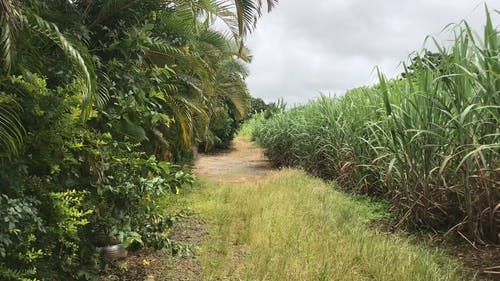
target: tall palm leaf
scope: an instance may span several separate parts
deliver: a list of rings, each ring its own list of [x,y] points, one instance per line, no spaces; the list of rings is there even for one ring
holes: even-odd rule
[[[243,41],[245,37],[255,29],[258,20],[262,15],[264,8],[269,12],[275,7],[279,0],[266,0],[264,5],[264,0],[214,0],[210,1],[188,0],[176,1],[185,5],[190,5],[193,11],[198,12],[198,15],[204,15],[208,18],[217,18],[223,21],[231,31],[233,36],[239,43],[241,48],[244,46]]]
[[[15,102],[13,98],[0,92],[0,160],[4,158],[10,158],[11,156],[16,154],[21,146],[23,137],[25,133],[18,117],[17,112],[19,109],[19,105]]]
[[[3,68],[8,74],[12,66],[14,54],[15,40],[15,35],[20,26],[21,19],[18,5],[15,1],[7,0],[0,0],[0,39],[1,57]]]
[[[180,129],[181,134],[183,143],[186,148],[190,146],[192,143],[193,136],[196,135],[196,131],[198,130],[197,125],[203,124],[208,122],[208,117],[206,114],[195,101],[191,101],[181,96],[169,94],[164,95],[165,106],[171,111],[171,114],[173,114],[175,121]]]
[[[59,30],[58,26],[45,20],[32,11],[23,7],[14,1],[2,0],[0,3],[0,23],[1,27],[0,36],[0,43],[2,68],[7,75],[11,72],[16,62],[15,53],[16,48],[18,48],[17,44],[21,44],[20,40],[16,40],[22,35],[29,36],[29,33],[36,32],[49,40],[58,46],[76,69],[79,77],[83,83],[83,118],[88,117],[92,105],[96,100],[100,100],[97,96],[97,92],[95,69],[92,59],[86,48],[79,46],[70,40]],[[2,122],[0,128],[1,142],[3,143],[0,154],[8,157],[17,152],[22,142],[22,135],[23,129],[17,114],[18,107],[12,106],[12,100],[9,104],[1,100],[0,109],[0,114]],[[27,48],[26,46],[19,45],[19,47]]]
[[[241,120],[247,115],[250,105],[250,95],[244,81],[244,76],[246,76],[247,70],[240,62],[234,60],[230,60],[223,63],[222,64],[219,69],[216,78],[216,82],[217,96],[221,99],[227,98],[235,108],[235,117]]]
[[[84,108],[86,109],[84,113],[88,113],[89,107],[96,99],[96,82],[95,67],[90,55],[86,49],[71,41],[59,30],[58,26],[45,20],[34,12],[21,6],[15,4],[15,1],[3,0],[0,3],[0,24],[2,29],[0,36],[0,48],[2,51],[2,65],[5,70],[9,71],[15,61],[14,52],[16,48],[15,42],[19,44],[22,42],[16,42],[17,33],[35,32],[40,34],[49,39],[59,47],[76,68],[84,84]]]
[[[88,51],[85,47],[81,47],[71,41],[59,30],[58,26],[45,20],[34,13],[29,12],[23,17],[23,21],[31,30],[43,35],[57,45],[76,68],[80,76],[84,83],[83,94],[83,116],[85,120],[90,112],[92,104],[99,99],[96,95],[98,93],[97,88],[97,81],[94,64]]]

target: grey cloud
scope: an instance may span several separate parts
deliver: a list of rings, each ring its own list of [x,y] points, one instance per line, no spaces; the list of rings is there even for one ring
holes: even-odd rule
[[[249,39],[248,44],[253,54],[254,59],[250,67],[249,87],[253,95],[272,102],[281,96],[290,103],[301,103],[317,96],[319,91],[341,93],[347,89],[375,82],[373,68],[377,65],[390,76],[400,73],[398,66],[401,61],[406,60],[410,52],[421,49],[425,37],[430,34],[446,40],[450,35],[439,33],[448,23],[458,22],[465,17],[474,27],[480,27],[484,19],[483,2],[466,0],[422,0],[418,1],[400,0],[371,1],[353,0],[311,0],[307,1],[283,0],[271,14],[265,15],[258,25],[257,30]],[[500,9],[500,1],[486,1],[491,9]]]

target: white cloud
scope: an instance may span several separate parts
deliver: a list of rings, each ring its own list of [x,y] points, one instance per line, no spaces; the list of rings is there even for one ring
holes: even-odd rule
[[[420,50],[427,35],[434,35],[445,41],[451,38],[449,33],[440,33],[446,25],[465,19],[479,31],[485,19],[483,1],[459,0],[386,0],[382,1],[342,0],[281,0],[276,9],[262,18],[258,24],[257,29],[248,39],[248,45],[252,51],[254,60],[250,66],[251,73],[247,81],[252,95],[262,98],[267,101],[275,101],[281,97],[290,104],[301,103],[318,96],[320,92],[342,93],[347,89],[369,84],[375,81],[374,69],[377,65],[390,77],[400,72],[398,66],[411,52]],[[500,8],[500,0],[485,1],[491,10]],[[495,23],[499,23],[499,17],[494,15]]]

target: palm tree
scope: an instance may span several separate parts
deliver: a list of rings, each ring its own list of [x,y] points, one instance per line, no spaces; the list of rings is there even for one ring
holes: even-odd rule
[[[183,141],[189,143],[192,135],[201,130],[209,116],[211,99],[225,95],[236,104],[239,112],[244,109],[242,98],[236,98],[237,93],[247,95],[243,80],[233,79],[233,88],[240,91],[230,91],[227,83],[220,83],[221,79],[222,59],[229,65],[224,56],[244,58],[243,38],[253,30],[264,9],[272,10],[278,0],[231,0],[222,1],[176,0],[165,1],[153,0],[140,1],[134,0],[86,0],[60,1],[46,0],[34,2],[25,2],[13,0],[0,0],[0,41],[2,77],[30,72],[41,73],[60,83],[68,83],[67,78],[62,78],[47,68],[47,61],[57,69],[71,70],[75,78],[82,81],[82,116],[84,121],[88,118],[93,105],[103,107],[109,98],[109,87],[114,81],[107,72],[106,61],[130,59],[133,51],[135,63],[141,62],[146,65],[160,67],[167,65],[177,65],[174,76],[166,78],[161,84],[166,95],[167,111],[174,115],[180,127]],[[2,96],[9,97],[0,99],[0,157],[8,157],[16,153],[21,144],[23,131],[18,114],[20,107],[16,105],[14,95],[2,92]],[[232,31],[233,40],[239,44],[238,52],[223,50],[221,44],[229,44],[228,40],[208,31],[215,18],[222,19]],[[33,46],[55,46],[61,51],[54,53],[52,48],[38,49]],[[156,11],[171,16],[156,20]],[[162,31],[156,27],[161,20],[164,25]],[[203,49],[211,44],[217,48]],[[168,37],[178,33],[178,38]],[[187,44],[180,44],[179,38]]]
[[[88,113],[92,104],[96,99],[96,77],[93,64],[89,53],[85,48],[73,43],[59,30],[58,26],[45,20],[33,11],[24,7],[21,2],[14,0],[0,0],[0,28],[1,70],[0,74],[3,79],[0,83],[4,86],[5,77],[13,73],[21,73],[29,69],[28,64],[23,64],[18,60],[19,50],[26,42],[33,41],[28,39],[38,35],[36,44],[43,44],[48,41],[58,47],[70,62],[70,66],[74,68],[79,79],[84,81],[82,89],[84,114]],[[23,128],[18,116],[19,106],[15,101],[14,94],[5,92],[6,88],[2,86],[0,101],[0,158],[9,157],[17,153],[22,142]],[[23,61],[31,62],[42,61],[35,56],[28,59],[24,58]]]

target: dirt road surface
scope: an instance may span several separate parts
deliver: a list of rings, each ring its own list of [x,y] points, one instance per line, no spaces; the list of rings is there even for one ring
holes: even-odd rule
[[[194,171],[197,176],[221,183],[244,183],[254,181],[266,176],[271,170],[271,165],[269,161],[264,155],[262,149],[257,147],[244,137],[239,137],[234,140],[230,150],[213,154],[200,154],[196,162]]]

